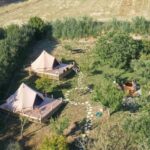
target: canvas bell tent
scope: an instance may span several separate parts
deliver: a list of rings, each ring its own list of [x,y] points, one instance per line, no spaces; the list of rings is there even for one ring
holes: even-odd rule
[[[44,97],[43,94],[40,93],[32,89],[28,86],[26,84],[22,83],[16,92],[8,98],[4,104],[0,105],[0,109],[4,110],[25,116],[29,118],[30,119],[38,120],[39,121],[43,121],[48,118],[54,113],[62,106],[63,102],[63,100],[61,99],[51,99],[47,97]]]
[[[73,66],[73,64],[65,64],[61,63],[54,57],[48,53],[44,50],[36,60],[31,64],[30,71],[36,73],[38,75],[45,75],[49,76],[54,79],[58,79],[58,80],[62,78],[68,74],[72,70]]]

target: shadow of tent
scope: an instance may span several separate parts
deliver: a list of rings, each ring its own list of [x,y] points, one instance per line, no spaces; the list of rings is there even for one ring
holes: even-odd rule
[[[55,119],[54,120],[59,117],[62,112],[66,106],[67,104],[67,102],[63,104],[49,119],[46,119],[48,120],[44,123],[48,125],[51,118]]]

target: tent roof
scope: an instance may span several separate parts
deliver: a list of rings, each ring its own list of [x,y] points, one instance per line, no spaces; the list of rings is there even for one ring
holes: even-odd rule
[[[42,94],[32,89],[28,86],[26,84],[22,83],[16,92],[7,99],[7,103],[16,110],[20,111],[24,109],[33,109],[34,101],[35,103],[36,97],[37,95],[41,97],[44,101],[44,98]]]
[[[54,57],[44,50],[43,51],[37,59],[31,64],[31,68],[36,71],[39,71],[52,70],[54,65],[54,62],[58,60],[54,59],[56,58]]]

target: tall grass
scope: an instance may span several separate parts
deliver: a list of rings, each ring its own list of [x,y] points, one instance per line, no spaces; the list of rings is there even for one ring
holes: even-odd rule
[[[144,18],[143,17],[139,17],[133,18],[131,22],[127,21],[120,21],[116,19],[115,18],[110,21],[106,22],[102,22],[96,21],[91,18],[87,17],[82,17],[84,18],[66,18],[63,20],[56,20],[56,21],[52,23],[53,35],[56,38],[70,39],[87,37],[91,36],[96,37],[100,35],[102,33],[106,33],[112,31],[119,31],[129,33],[143,34],[147,34],[150,33],[150,22]]]
[[[53,36],[57,38],[65,38],[70,39],[86,37],[91,36],[95,36],[99,35],[102,26],[101,23],[95,21],[90,18],[86,17],[84,17],[79,19],[71,18],[65,18],[62,22],[61,20],[57,20],[52,24],[53,30]]]

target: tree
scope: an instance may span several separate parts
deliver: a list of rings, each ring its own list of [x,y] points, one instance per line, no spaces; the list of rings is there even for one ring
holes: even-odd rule
[[[23,136],[24,126],[27,124],[28,120],[28,118],[26,117],[20,116],[20,119],[19,117],[21,124],[21,133],[20,131],[21,138],[22,140]]]
[[[44,36],[45,32],[45,27],[46,27],[44,22],[41,18],[37,17],[31,17],[29,21],[28,20],[28,25],[31,27],[35,30],[35,35],[36,39],[40,39]]]
[[[98,54],[99,58],[99,59],[101,62],[101,63],[110,65],[111,67],[124,68],[128,68],[130,65],[131,60],[136,58],[139,56],[141,43],[140,41],[136,41],[131,38],[128,34],[121,32],[116,33],[112,32],[105,35],[98,39],[95,49],[97,54]]]

